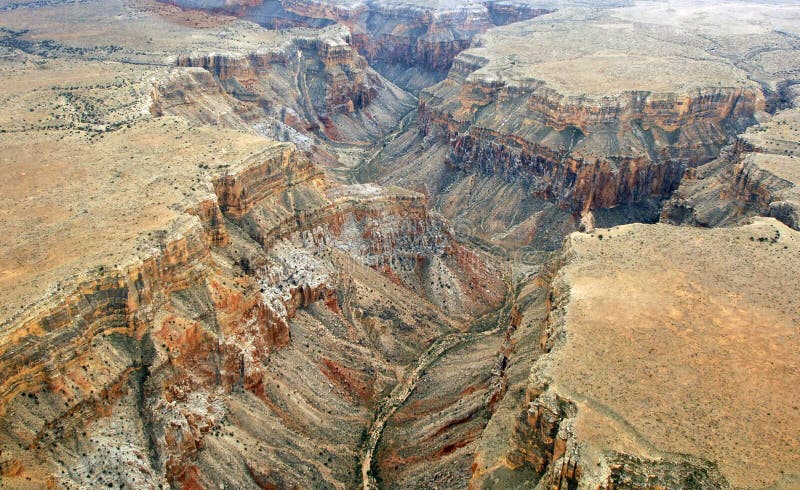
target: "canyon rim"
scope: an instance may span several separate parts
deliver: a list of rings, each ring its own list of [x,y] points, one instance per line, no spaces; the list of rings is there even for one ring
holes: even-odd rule
[[[7,489],[634,489],[798,489],[800,480],[800,4],[786,0],[0,0],[0,484]]]

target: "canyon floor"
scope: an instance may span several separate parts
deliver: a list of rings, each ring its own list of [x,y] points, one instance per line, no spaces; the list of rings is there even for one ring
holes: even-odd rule
[[[421,2],[414,0],[0,0],[0,342],[0,488],[373,489],[417,488],[654,489],[800,488],[800,153],[800,7],[790,2],[499,0]]]

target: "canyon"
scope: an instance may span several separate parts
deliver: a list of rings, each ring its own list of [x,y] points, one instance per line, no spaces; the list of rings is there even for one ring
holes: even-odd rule
[[[270,28],[326,25],[334,23],[347,27],[352,36],[352,44],[373,66],[403,87],[418,90],[445,76],[457,54],[468,47],[473,37],[495,26],[535,17],[550,12],[552,8],[540,7],[524,2],[504,2],[492,0],[467,4],[455,1],[435,2],[433,11],[427,2],[339,2],[298,0],[288,1],[258,1],[222,2],[202,0],[173,0],[173,4],[186,8],[199,8],[225,12],[250,20]]]
[[[797,346],[800,324],[800,199],[798,195],[800,8],[788,3],[578,1],[256,0],[0,0],[0,77],[4,82],[0,118],[0,373],[0,488],[365,488],[525,488],[548,489],[796,488],[800,483]]]
[[[793,161],[798,139],[795,135],[800,114],[794,108],[779,112],[771,121],[750,128],[737,136],[735,143],[717,159],[694,169],[683,178],[680,186],[662,211],[662,219],[673,224],[688,223],[701,226],[733,225],[755,215],[774,217],[795,230],[800,229],[800,204],[797,185],[800,179]]]
[[[416,124],[384,147],[382,157],[362,166],[360,177],[395,183],[429,194],[443,215],[465,228],[478,230],[482,239],[509,247],[560,248],[562,236],[577,228],[623,224],[630,221],[658,222],[662,201],[674,193],[686,171],[714,160],[740,133],[767,114],[788,103],[795,67],[775,66],[770,58],[792,49],[793,38],[765,31],[763,36],[736,35],[678,20],[670,29],[658,23],[638,24],[636,8],[603,11],[561,12],[491,30],[457,57],[447,79],[421,91]],[[403,163],[410,151],[427,171],[418,173]],[[527,42],[539,46],[538,50],[524,50]],[[739,19],[725,19],[735,26]]]

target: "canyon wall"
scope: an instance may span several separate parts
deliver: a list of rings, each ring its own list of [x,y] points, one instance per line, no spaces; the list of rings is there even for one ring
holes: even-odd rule
[[[168,2],[187,8],[196,8],[223,11],[251,20],[269,28],[283,28],[291,26],[319,27],[321,22],[333,22],[347,27],[353,36],[353,46],[377,69],[399,85],[416,90],[443,78],[458,53],[469,47],[472,38],[492,27],[542,15],[553,10],[525,2],[500,2],[490,1],[466,5],[450,4],[424,5],[412,2],[375,1],[363,3],[342,3],[323,1],[289,0],[259,2],[214,2],[179,0]]]
[[[45,479],[48,484],[102,484],[107,481],[123,481],[136,486],[155,486],[159,480],[190,487],[220,476],[204,462],[203,449],[220,430],[248,430],[228,428],[231,406],[240,391],[263,401],[250,409],[268,414],[275,399],[268,385],[275,375],[269,358],[292,341],[290,322],[302,310],[318,302],[324,309],[314,313],[336,323],[370,322],[366,302],[383,300],[369,292],[370,300],[354,296],[358,287],[350,275],[362,276],[382,289],[402,290],[431,305],[432,311],[426,314],[432,328],[453,329],[459,320],[495,307],[505,293],[503,283],[484,280],[495,275],[485,260],[456,242],[444,222],[429,213],[421,195],[375,187],[330,187],[308,161],[287,144],[260,153],[231,168],[214,181],[216,197],[191,208],[193,213],[160,238],[161,251],[140,263],[85,280],[76,290],[10,331],[0,360],[6,380],[0,385],[3,447],[11,476]],[[340,386],[333,395],[360,406],[355,425],[367,423],[369,402],[379,395],[347,365],[367,359],[329,360],[321,364],[322,374]],[[353,481],[344,462],[337,463],[337,475],[264,473],[250,451],[240,450],[250,474],[243,484],[279,485],[288,481],[314,486],[316,479]],[[401,362],[425,344],[426,330],[413,329],[368,341],[391,362]],[[106,425],[121,417],[137,421],[122,424],[132,442],[127,447],[111,447]],[[400,326],[407,312],[395,310],[394,317]],[[102,461],[107,450],[115,453],[115,461]],[[378,332],[364,332],[361,345]],[[228,475],[232,485],[242,475]],[[330,437],[342,437],[337,429]]]
[[[598,100],[564,96],[533,80],[507,84],[489,76],[462,75],[470,69],[458,62],[448,79],[422,93],[419,110],[420,128],[424,135],[439,130],[451,147],[446,162],[455,169],[501,176],[509,180],[521,179],[532,192],[575,213],[666,197],[676,188],[685,170],[712,159],[737,130],[744,127],[756,111],[763,109],[763,95],[757,88],[701,90],[685,95],[630,92]]]
[[[664,203],[696,168],[713,161],[748,128],[786,104],[791,69],[782,71],[754,51],[780,56],[789,47],[779,32],[765,25],[762,38],[735,34],[718,50],[713,30],[694,26],[683,17],[658,21],[637,10],[593,11],[568,9],[493,29],[475,38],[470,48],[457,55],[445,79],[420,91],[417,116],[359,169],[359,179],[396,183],[430,195],[432,205],[466,234],[501,247],[533,246],[540,249],[558,249],[563,237],[574,230],[636,222],[658,222]],[[790,215],[784,199],[775,198],[775,214]]]
[[[309,17],[330,19],[347,26],[353,34],[359,51],[364,54],[371,63],[387,67],[397,65],[437,73],[447,72],[457,54],[468,47],[473,36],[495,26],[497,22],[508,23],[541,15],[549,11],[521,3],[508,2],[498,6],[494,3],[462,5],[440,5],[432,6],[398,2],[374,2],[348,7],[324,2],[310,2],[294,0],[283,1],[286,10]]]
[[[205,123],[220,123],[240,129],[255,131],[269,137],[293,142],[308,150],[312,144],[324,145],[324,141],[315,141],[315,135],[332,140],[357,143],[372,139],[391,128],[410,105],[411,97],[384,81],[352,47],[350,35],[342,27],[332,27],[319,31],[298,31],[277,45],[252,51],[180,54],[175,64],[180,68],[172,73],[155,95],[153,110],[154,114],[173,113],[200,119]],[[204,69],[209,76],[196,70]]]
[[[294,48],[281,51],[238,54],[213,53],[204,55],[180,55],[177,60],[177,67],[198,67],[206,69],[219,79],[222,85],[235,94],[243,97],[247,95],[247,90],[257,83],[259,77],[265,77],[267,73],[275,69],[274,65],[288,65],[296,70],[297,66],[290,66],[291,62],[300,60],[303,55],[311,57],[321,63],[325,93],[323,99],[312,101],[320,117],[326,117],[328,113],[351,112],[363,110],[373,100],[384,87],[382,80],[368,67],[365,61],[355,53],[350,45],[350,35],[338,29],[333,36],[324,36],[294,37],[293,42]],[[268,99],[262,98],[264,104]]]
[[[33,32],[52,32],[49,26],[69,22],[71,42],[95,46],[113,33],[122,45],[101,62],[89,53],[50,40],[48,52],[25,53],[10,47],[9,98],[27,118],[19,122],[4,114],[0,138],[12,156],[0,162],[8,179],[0,182],[12,219],[3,219],[0,286],[3,347],[0,356],[0,470],[4,484],[15,488],[124,486],[138,488],[355,487],[360,448],[377,404],[402,380],[404,371],[438,337],[467,329],[475,317],[492,314],[506,297],[505,269],[492,258],[459,242],[447,222],[429,210],[425,196],[395,187],[336,184],[319,165],[330,137],[358,143],[368,141],[393,126],[411,98],[370,70],[342,30],[272,32],[240,20],[187,13],[163,5],[141,12],[122,2],[99,2],[39,7],[26,22]],[[107,30],[85,29],[87,17]],[[325,134],[327,116],[338,133]],[[58,96],[38,98],[37,90]],[[272,134],[293,143],[275,143]]]
[[[794,410],[776,398],[792,385],[791,352],[775,343],[764,352],[766,338],[798,335],[792,321],[797,305],[793,282],[797,231],[771,218],[758,218],[746,226],[714,229],[636,224],[572,234],[544,272],[547,283],[546,315],[542,318],[539,345],[543,353],[532,365],[524,395],[505,451],[493,450],[477,455],[472,488],[519,485],[524,481],[539,488],[585,488],[600,489],[788,487],[796,485],[798,460],[791,452],[773,451],[759,443],[765,435],[787,441],[795,437],[786,433],[786,421],[795,417]],[[764,393],[751,409],[741,391],[744,384]],[[765,288],[780,291],[777,297],[760,293]],[[774,311],[775,302],[788,306],[784,313]],[[746,303],[732,298],[731,293],[748,297]],[[732,300],[741,309],[725,310]],[[755,369],[762,373],[756,380],[751,374]],[[746,411],[750,417],[735,417]]]
[[[7,110],[0,114],[2,216],[0,235],[0,474],[9,487],[351,488],[377,482],[386,487],[510,488],[793,487],[799,480],[796,377],[798,243],[794,162],[797,138],[790,111],[768,114],[787,103],[748,59],[720,54],[728,48],[771,57],[792,37],[778,33],[708,38],[592,10],[564,12],[478,36],[466,53],[456,54],[476,32],[543,11],[514,1],[470,5],[374,3],[192,1],[182,5],[215,10],[214,15],[151,2],[89,0],[0,10]],[[645,206],[670,194],[683,174],[680,188],[663,218],[698,224],[733,224],[754,214],[771,214],[744,226],[710,229],[655,224],[597,228],[611,212]],[[418,112],[410,112],[413,99],[369,67],[383,58],[396,62],[409,85],[440,77],[454,58],[446,80],[422,92]],[[713,194],[705,219],[691,183],[723,166],[731,174],[699,184]],[[322,26],[332,19],[347,25],[269,31],[237,16],[278,27]],[[357,180],[350,171],[364,157]],[[767,122],[734,137],[757,120]]]
[[[770,121],[753,127],[737,137],[735,143],[719,158],[686,174],[675,194],[666,204],[661,217],[662,221],[677,224],[684,223],[703,226],[720,226],[736,224],[756,215],[774,217],[796,230],[800,225],[800,200],[798,192],[798,174],[796,160],[800,142],[798,130],[798,109],[790,108],[780,112]]]

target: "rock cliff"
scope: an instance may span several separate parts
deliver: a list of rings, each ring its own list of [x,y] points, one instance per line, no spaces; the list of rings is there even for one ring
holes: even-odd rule
[[[736,9],[719,14],[719,22],[738,26],[722,35],[714,22],[697,25],[688,21],[696,7],[684,6],[687,15],[653,17],[648,9],[624,8],[608,11],[568,9],[491,30],[475,39],[472,46],[457,56],[446,79],[420,92],[417,119],[379,149],[380,154],[366,161],[359,170],[361,179],[398,183],[431,195],[434,207],[471,235],[502,246],[532,245],[548,249],[559,248],[561,238],[573,229],[607,226],[634,221],[658,222],[663,201],[677,189],[685,172],[712,161],[747,128],[787,104],[787,88],[800,64],[789,54],[781,67],[769,60],[792,50],[776,23],[759,24],[760,37],[751,36],[745,12]]]
[[[759,218],[752,224],[736,228],[704,229],[657,225],[629,225],[570,236],[554,265],[540,345],[545,354],[533,363],[524,402],[507,451],[482,462],[471,483],[477,488],[517,484],[532,474],[538,488],[686,488],[793,487],[798,479],[798,460],[792,451],[772,453],[761,442],[765,436],[793,446],[791,430],[797,415],[786,390],[793,390],[792,355],[783,342],[796,335],[794,290],[796,231],[773,219]],[[772,306],[778,302],[788,308],[778,313]]]
[[[0,69],[5,110],[0,115],[0,488],[593,488],[795,488],[800,480],[796,371],[798,243],[794,153],[797,144],[792,82],[800,71],[797,41],[800,9],[790,6],[669,2],[609,10],[570,8],[545,14],[559,5],[607,6],[615,2],[506,2],[330,1],[89,0],[0,4]],[[655,221],[670,194],[662,219],[731,228],[678,227],[665,224],[612,226],[633,220]],[[419,88],[447,74],[417,100],[388,80]]]
[[[375,104],[353,80],[336,82],[336,71],[359,78],[359,56],[326,33],[262,38],[264,51],[245,49],[257,33],[237,23],[198,30],[168,23],[161,14],[126,10],[122,3],[104,2],[90,7],[101,14],[94,21],[114,32],[148,25],[166,51],[147,55],[149,64],[85,59],[61,46],[45,57],[13,51],[2,77],[9,82],[8,99],[28,117],[2,116],[0,138],[9,152],[2,160],[4,206],[15,218],[3,220],[0,289],[2,339],[0,353],[0,467],[4,484],[14,488],[127,486],[137,488],[218,488],[356,486],[360,444],[377,404],[403,377],[403,369],[441,335],[460,332],[476,317],[494,311],[504,298],[503,268],[492,259],[459,243],[445,220],[429,211],[425,196],[398,188],[335,184],[295,144],[274,142],[253,130],[253,108],[272,101],[266,97],[254,103],[240,92],[247,84],[280,87],[281,74],[267,80],[264,71],[281,71],[287,52],[335,75],[321,82],[350,92],[318,98],[319,109],[346,115]],[[233,54],[174,58],[173,52],[187,52],[191,32],[197,48],[225,32],[239,33]],[[87,6],[40,7],[28,25],[34,30],[63,19],[83,25]],[[80,30],[84,43],[93,44],[98,33]],[[37,91],[57,94],[42,100]]]
[[[747,126],[756,112],[765,108],[765,97],[760,88],[749,82],[744,72],[739,72],[722,60],[706,61],[707,79],[690,78],[692,70],[702,70],[689,62],[670,64],[668,54],[677,58],[684,47],[674,43],[653,44],[650,49],[664,51],[665,57],[651,63],[646,59],[618,61],[609,53],[636,45],[635,34],[583,22],[578,26],[558,22],[556,30],[544,21],[533,21],[496,30],[477,42],[477,47],[461,54],[448,79],[422,93],[420,104],[420,129],[426,134],[439,130],[452,148],[446,162],[456,169],[501,175],[507,179],[524,179],[531,191],[576,213],[666,197],[675,189],[685,169],[712,159],[738,129]],[[591,66],[591,60],[604,64],[599,73],[614,73],[614,79],[581,78],[581,72],[563,81],[556,70],[582,63]],[[602,43],[595,54],[581,60],[556,58],[569,45],[575,45],[579,36]],[[540,55],[512,54],[515,39],[544,45]]]
[[[257,2],[214,2],[179,0],[169,2],[188,8],[197,8],[226,11],[272,28],[291,26],[313,26],[322,21],[334,22],[346,26],[353,36],[353,44],[371,65],[402,86],[419,89],[444,76],[458,53],[468,47],[473,37],[492,27],[535,17],[551,11],[552,7],[523,2],[501,2],[491,1],[462,4],[455,2],[440,2],[433,4],[399,1],[341,2],[293,0]]]
[[[287,10],[309,17],[327,18],[347,26],[353,34],[357,47],[373,65],[407,85],[414,85],[415,77],[426,79],[441,77],[450,67],[456,55],[468,47],[473,36],[494,26],[494,20],[509,22],[539,15],[548,11],[523,4],[507,3],[500,9],[495,9],[496,15],[492,16],[487,5],[476,3],[472,4],[444,3],[432,6],[407,2],[372,2],[347,9],[327,2],[312,2],[289,0],[282,3]]]
[[[180,219],[165,233],[157,235],[153,255],[124,268],[85,274],[72,293],[70,283],[36,310],[8,323],[2,356],[2,442],[5,453],[13,455],[16,476],[60,484],[102,485],[109,481],[154,487],[159,480],[188,487],[209,478],[221,482],[219,473],[202,458],[207,444],[227,444],[228,430],[247,438],[247,419],[240,428],[227,425],[237,397],[250,397],[251,412],[281,417],[285,400],[270,391],[275,374],[271,359],[276,351],[298,341],[289,321],[316,303],[321,305],[308,320],[322,315],[326,325],[367,330],[346,335],[366,351],[350,361],[317,351],[312,358],[289,360],[289,365],[312,367],[331,382],[331,396],[363,408],[354,426],[368,422],[366,408],[381,391],[358,372],[362,369],[386,370],[360,357],[375,347],[391,365],[424,345],[425,330],[403,328],[407,311],[393,301],[395,323],[375,324],[370,312],[388,295],[406,293],[429,305],[431,328],[454,329],[469,314],[479,314],[497,303],[504,293],[501,281],[487,289],[485,278],[495,274],[483,259],[454,241],[445,224],[428,213],[422,196],[372,187],[326,188],[322,175],[286,144],[257,153],[229,167],[214,181],[215,197],[198,205],[203,217]],[[355,476],[346,474],[347,463],[336,462],[336,475],[264,473],[246,446],[239,457],[258,481],[278,485],[288,480],[312,487],[318,479],[353,483]],[[126,446],[118,446],[114,430],[123,430],[132,441]],[[296,383],[292,390],[318,390],[306,381]],[[393,375],[385,373],[383,387],[392,384]],[[225,481],[241,486],[233,473]],[[116,459],[103,461],[109,451]],[[334,430],[331,442],[342,435]],[[302,458],[317,459],[311,452]]]
[[[177,67],[157,92],[153,110],[155,114],[178,113],[210,123],[217,123],[258,132],[273,138],[292,141],[307,149],[313,144],[324,145],[326,139],[355,143],[371,140],[390,129],[411,103],[411,98],[378,75],[352,47],[350,35],[342,27],[332,27],[320,31],[300,30],[285,36],[277,43],[251,51],[240,51],[182,54],[177,57]],[[315,136],[323,136],[323,141],[315,141]]]
[[[402,86],[417,91],[444,77],[458,54],[469,47],[474,37],[492,28],[541,16],[557,9],[586,5],[594,7],[609,7],[625,5],[626,1],[603,1],[597,2],[516,0],[510,1],[483,0],[476,2],[459,2],[449,1],[423,2],[415,0],[371,0],[364,2],[332,2],[325,0],[282,0],[281,4],[287,11],[309,18],[328,19],[348,27],[353,35],[356,47],[380,72]]]
[[[774,217],[797,230],[800,226],[800,196],[797,185],[800,178],[796,153],[800,144],[800,134],[797,129],[800,113],[797,109],[788,109],[778,113],[771,121],[752,127],[738,137],[732,147],[719,158],[686,174],[675,194],[667,203],[662,213],[662,220],[673,224],[684,223],[705,226],[731,225],[755,215]]]

